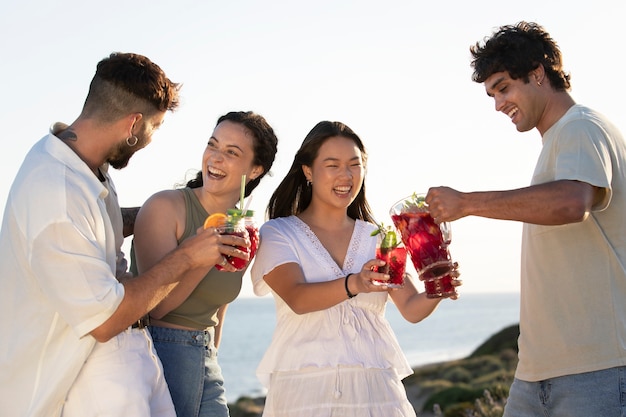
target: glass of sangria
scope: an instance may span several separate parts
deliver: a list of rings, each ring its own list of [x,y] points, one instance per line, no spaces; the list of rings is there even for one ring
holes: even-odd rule
[[[448,247],[451,241],[451,230],[449,222],[444,222],[438,225],[430,214],[423,194],[414,194],[395,203],[390,210],[390,214],[395,227],[400,234],[402,241],[407,249],[420,280],[424,282],[427,298],[446,298],[457,294],[455,287],[452,283],[452,273],[455,267],[450,255]]]
[[[246,217],[242,215],[242,211],[238,209],[228,209],[225,223],[221,226],[216,228],[217,232],[223,235],[234,235],[245,238],[248,237],[251,242],[250,247],[236,246],[236,248],[249,254],[251,260],[255,253],[258,245],[258,229],[252,226],[247,226]],[[232,265],[238,271],[244,270],[249,263],[250,262],[243,259],[232,256],[225,256],[226,261]],[[214,267],[220,271],[225,268],[218,264]]]
[[[385,265],[376,267],[376,272],[390,274],[389,280],[371,280],[374,285],[385,285],[390,288],[401,288],[404,284],[404,280],[406,265],[407,252],[405,247],[401,241],[397,239],[396,233],[389,227],[385,227],[381,224],[371,235],[378,235],[376,251],[376,258],[385,261]]]

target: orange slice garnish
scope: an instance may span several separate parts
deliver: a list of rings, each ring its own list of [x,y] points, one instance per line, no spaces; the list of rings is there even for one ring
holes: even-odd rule
[[[206,229],[210,227],[219,227],[223,226],[226,222],[227,218],[227,215],[223,213],[215,213],[210,215],[206,218],[203,228]]]

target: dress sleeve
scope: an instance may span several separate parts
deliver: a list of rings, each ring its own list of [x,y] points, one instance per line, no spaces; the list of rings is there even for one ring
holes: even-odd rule
[[[251,276],[254,293],[259,296],[267,295],[270,291],[270,287],[265,282],[263,278],[276,267],[288,263],[300,263],[295,248],[296,242],[288,236],[286,232],[288,227],[282,219],[277,219],[266,222],[260,229],[260,244],[251,269]]]

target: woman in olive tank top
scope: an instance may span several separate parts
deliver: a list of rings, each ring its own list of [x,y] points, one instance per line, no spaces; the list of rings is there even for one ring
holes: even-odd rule
[[[133,244],[133,269],[140,273],[148,269],[202,226],[207,216],[214,213],[225,213],[239,202],[242,175],[246,176],[245,197],[249,195],[273,165],[277,148],[277,139],[272,128],[263,117],[252,112],[231,112],[219,118],[202,157],[202,169],[184,188],[161,191],[150,197],[142,207],[136,220]],[[216,264],[224,265],[222,272],[214,268],[193,272],[193,277],[183,281],[150,313],[150,331],[161,362],[178,417],[229,416],[221,372],[216,358],[227,305],[236,298],[240,291],[243,271],[236,271],[229,263],[224,263],[219,248],[215,248]],[[247,255],[232,247],[233,256],[247,259]]]

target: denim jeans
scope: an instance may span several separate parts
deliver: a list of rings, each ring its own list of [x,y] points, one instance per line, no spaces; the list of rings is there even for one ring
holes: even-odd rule
[[[229,413],[225,393],[222,373],[217,361],[217,350],[214,345],[213,336],[213,330],[207,331],[192,331],[150,326],[150,330],[157,353],[163,365],[164,373],[178,417],[228,417]]]
[[[515,379],[511,387],[503,417],[626,417],[626,367],[617,367],[598,371],[564,376],[537,382],[528,382]]]

